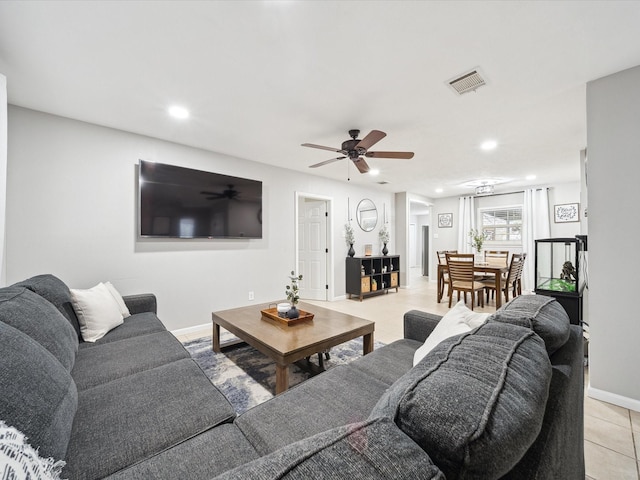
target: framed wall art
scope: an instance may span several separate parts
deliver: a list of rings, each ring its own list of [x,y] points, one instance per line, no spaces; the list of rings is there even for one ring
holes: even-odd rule
[[[453,225],[453,214],[451,213],[441,213],[443,214],[438,214],[438,227],[441,228],[451,228]]]
[[[554,223],[560,223],[579,222],[579,203],[570,203],[566,204],[554,205]]]

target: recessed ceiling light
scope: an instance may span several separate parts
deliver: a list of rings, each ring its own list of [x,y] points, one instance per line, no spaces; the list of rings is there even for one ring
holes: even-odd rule
[[[381,170],[375,169],[371,169],[370,171],[369,169],[369,174],[373,176],[375,176],[379,175],[380,171]]]
[[[185,119],[189,117],[189,113],[188,110],[182,107],[178,106],[173,106],[169,108],[169,114],[175,118],[181,119]]]
[[[526,180],[532,180],[536,179],[536,175],[527,175],[526,178]]]
[[[443,193],[443,188],[436,188],[435,192],[438,193]]]
[[[485,151],[489,151],[495,149],[497,146],[497,141],[493,140],[485,140],[480,146],[481,149]]]

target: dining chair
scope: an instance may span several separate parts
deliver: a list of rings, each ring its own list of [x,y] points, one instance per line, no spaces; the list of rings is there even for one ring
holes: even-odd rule
[[[447,268],[440,269],[439,267],[440,274],[438,280],[440,288],[440,292],[444,292],[444,286],[449,284],[449,277]],[[457,250],[443,250],[441,251],[437,251],[438,264],[446,266],[447,265],[446,258],[446,253],[457,253]],[[437,300],[440,301],[440,298]]]
[[[508,262],[509,251],[488,250],[484,252],[485,263],[486,262],[494,264],[504,264],[504,266],[507,266]]]
[[[487,250],[484,253],[484,261],[489,264],[494,265],[508,266],[508,261],[509,251]],[[492,273],[486,273],[479,279],[484,280],[495,280],[495,275]]]
[[[523,265],[526,257],[526,253],[520,254],[513,254],[511,260],[507,274],[502,280],[502,292],[505,298],[505,302],[509,302],[509,291],[511,290],[514,298],[517,296],[522,294],[521,281]],[[495,279],[486,279],[481,282],[486,290],[487,302],[489,299],[489,293],[495,294]]]
[[[445,253],[449,277],[449,307],[451,307],[453,294],[454,290],[458,292],[458,300],[460,300],[460,292],[463,292],[465,303],[467,298],[467,293],[471,293],[471,308],[473,311],[477,296],[478,306],[484,306],[484,299],[483,292],[485,287],[483,283],[475,280],[474,275],[474,254]]]
[[[522,252],[521,257],[522,255],[522,260],[520,268],[518,272],[517,279],[517,288],[514,288],[514,298],[516,295],[521,295],[522,293],[522,277],[524,265],[526,258],[527,254]]]

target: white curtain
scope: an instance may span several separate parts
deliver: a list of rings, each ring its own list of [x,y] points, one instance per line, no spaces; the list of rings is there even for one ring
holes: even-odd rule
[[[469,234],[470,230],[476,228],[476,218],[474,198],[472,195],[467,197],[460,197],[459,202],[459,216],[458,243],[457,248],[459,253],[474,253],[470,243]]]
[[[522,234],[523,248],[523,253],[527,254],[523,271],[523,290],[533,291],[535,287],[535,239],[542,239],[550,237],[550,221],[548,195],[548,188],[541,189],[525,189],[524,194],[523,217],[523,230]]]

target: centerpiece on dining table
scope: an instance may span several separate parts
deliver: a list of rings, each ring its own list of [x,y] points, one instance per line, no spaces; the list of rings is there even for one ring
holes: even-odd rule
[[[488,239],[488,233],[472,228],[468,235],[470,239],[469,245],[475,250],[474,252],[476,255],[476,261],[481,263],[484,259],[479,256],[481,255],[484,242]]]

